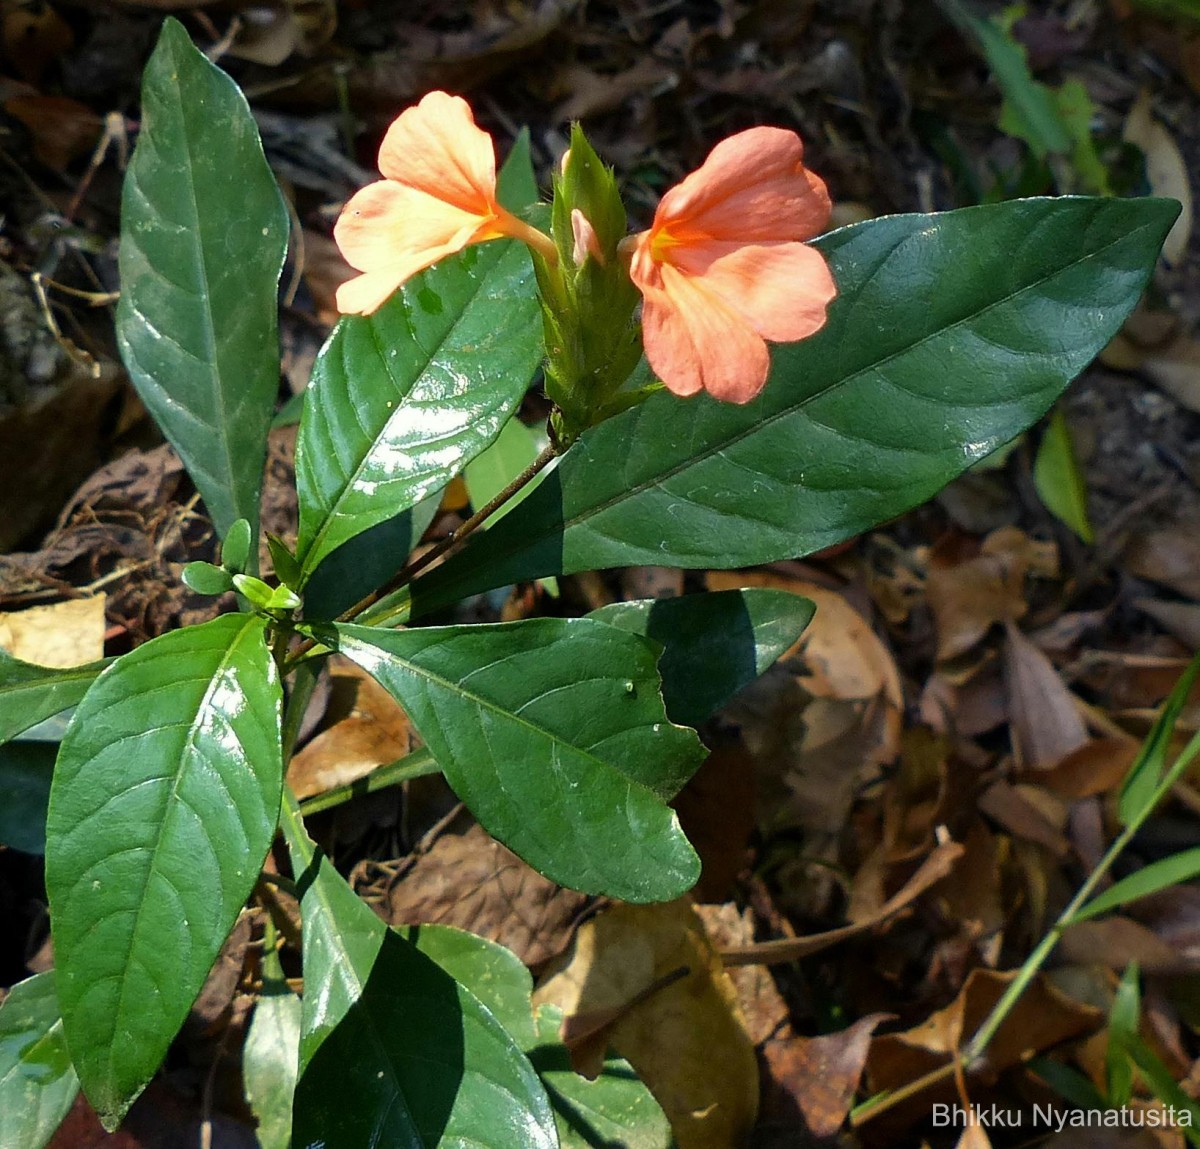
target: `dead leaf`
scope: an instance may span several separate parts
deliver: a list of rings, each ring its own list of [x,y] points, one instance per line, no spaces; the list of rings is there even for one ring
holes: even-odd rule
[[[878,1025],[893,1015],[875,1013],[863,1017],[845,1030],[813,1038],[796,1037],[766,1042],[761,1051],[770,1077],[764,1104],[770,1116],[772,1086],[787,1097],[803,1114],[809,1136],[816,1139],[832,1138],[845,1123],[862,1075],[873,1032]]]
[[[1193,649],[1200,649],[1200,604],[1174,602],[1155,599],[1140,598],[1134,600],[1133,605],[1154,619],[1169,633]]]
[[[907,907],[929,888],[946,876],[965,851],[958,843],[948,841],[937,846],[903,887],[871,916],[844,927],[806,936],[773,940],[735,947],[722,951],[720,956],[729,967],[746,964],[788,962],[816,953],[866,932],[883,923]]]
[[[38,665],[59,668],[74,667],[99,660],[104,657],[105,612],[106,596],[101,594],[26,609],[18,612],[0,613],[0,647],[18,659]]]
[[[444,833],[387,889],[384,918],[392,925],[442,924],[461,927],[507,947],[529,966],[537,966],[562,952],[589,898],[544,878],[474,823],[463,833]]]
[[[1049,850],[1059,859],[1065,859],[1071,852],[1070,842],[1062,831],[1062,826],[1056,825],[1030,800],[1029,793],[1004,781],[996,781],[980,796],[978,804],[980,811],[995,821],[1012,835],[1038,844]],[[1065,809],[1062,819],[1065,825]]]
[[[1122,135],[1125,140],[1139,148],[1145,156],[1147,181],[1153,195],[1176,198],[1184,208],[1163,244],[1162,256],[1170,265],[1178,264],[1186,251],[1190,238],[1192,222],[1192,194],[1187,165],[1173,137],[1163,124],[1152,116],[1152,97],[1149,89],[1144,89],[1139,95],[1125,122]]]
[[[1014,745],[1020,765],[1028,769],[1049,768],[1087,742],[1087,731],[1073,696],[1048,658],[1017,628],[1010,623],[1006,627],[1005,659],[1004,664]]]
[[[1123,556],[1126,566],[1130,573],[1166,586],[1193,600],[1200,600],[1200,514],[1184,513],[1166,526],[1148,529],[1132,536]]]
[[[1091,740],[1063,758],[1054,767],[1036,773],[1036,783],[1064,800],[1074,801],[1110,792],[1121,784],[1139,749],[1139,743],[1134,738],[1103,738]]]
[[[1097,920],[1081,922],[1066,928],[1059,943],[1061,956],[1066,960],[1082,964],[1100,962],[1116,970],[1124,969],[1131,961],[1136,961],[1146,973],[1177,974],[1196,971],[1200,967],[1194,957],[1189,957],[1172,946],[1146,927],[1128,917],[1116,915]]]
[[[70,98],[33,93],[13,97],[5,101],[3,110],[29,127],[35,155],[39,161],[62,175],[73,161],[93,151],[101,135],[103,119],[84,104]]]
[[[330,661],[331,698],[326,713],[326,728],[309,742],[292,760],[288,769],[288,781],[298,798],[306,798],[355,781],[411,752],[417,742],[402,708],[370,675],[342,656],[335,655]]]
[[[907,1031],[873,1038],[867,1064],[867,1076],[871,1092],[892,1091],[949,1064],[951,1057],[967,1043],[1017,975],[1017,971],[1002,973],[978,969],[972,971],[955,1001]],[[1041,975],[1031,983],[1007,1017],[987,1049],[983,1066],[989,1078],[1037,1053],[1096,1028],[1103,1021],[1102,1011],[1068,998]],[[931,1097],[951,1094],[954,1085],[948,1077],[935,1086],[914,1096],[907,1104],[910,1116],[927,1115]]]
[[[548,1002],[559,1006],[566,1015],[621,1010],[658,981],[685,967],[690,973],[632,1006],[611,1028],[610,1047],[627,1059],[666,1112],[679,1149],[726,1149],[743,1141],[754,1123],[758,1101],[758,1073],[754,1050],[738,1008],[735,990],[689,904],[681,901],[659,905],[617,905],[581,926],[570,952],[534,993],[535,1006]]]
[[[684,572],[678,568],[650,566],[625,568],[621,576],[621,588],[626,600],[668,598],[682,595],[684,588]]]

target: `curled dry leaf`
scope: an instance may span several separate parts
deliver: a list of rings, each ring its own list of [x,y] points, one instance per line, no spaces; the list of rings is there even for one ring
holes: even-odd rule
[[[1064,930],[1060,944],[1060,955],[1067,960],[1082,964],[1100,962],[1115,970],[1122,970],[1131,962],[1137,962],[1146,973],[1175,974],[1194,972],[1200,967],[1195,958],[1178,950],[1147,927],[1127,917],[1116,915],[1104,919],[1080,922]]]
[[[1151,115],[1152,98],[1149,90],[1142,90],[1128,116],[1123,129],[1123,138],[1140,149],[1145,155],[1147,180],[1154,195],[1171,197],[1180,201],[1184,208],[1163,244],[1162,255],[1167,262],[1174,265],[1182,259],[1189,243],[1192,223],[1192,194],[1187,164],[1174,139],[1165,126]]]
[[[553,1003],[568,1016],[590,1015],[615,1017],[608,1031],[610,1047],[629,1061],[668,1115],[679,1149],[725,1149],[742,1141],[754,1124],[758,1101],[758,1071],[754,1051],[737,1004],[736,991],[706,937],[701,923],[686,901],[665,904],[615,906],[580,927],[571,950],[534,993],[534,1004]],[[681,968],[690,972],[671,982]]]

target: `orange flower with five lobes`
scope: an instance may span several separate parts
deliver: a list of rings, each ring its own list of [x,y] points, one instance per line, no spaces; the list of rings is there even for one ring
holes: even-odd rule
[[[837,291],[824,257],[805,243],[826,228],[831,208],[824,182],[803,166],[803,144],[794,131],[761,126],[737,134],[715,145],[703,165],[661,198],[651,228],[624,241],[621,247],[631,256],[630,275],[643,296],[643,343],[648,362],[670,391],[685,397],[703,390],[719,399],[743,404],[756,396],[765,384],[770,366],[766,340],[786,342],[804,339],[824,326],[827,306]]]
[[[337,309],[344,314],[372,314],[400,286],[418,272],[469,245],[507,236],[527,243],[553,264],[558,256],[550,238],[504,209],[497,201],[495,149],[491,137],[476,125],[469,105],[461,98],[436,90],[405,111],[389,127],[379,151],[379,170],[385,178],[363,188],[350,199],[334,227],[334,237],[346,261],[361,274],[343,284],[337,291]]]

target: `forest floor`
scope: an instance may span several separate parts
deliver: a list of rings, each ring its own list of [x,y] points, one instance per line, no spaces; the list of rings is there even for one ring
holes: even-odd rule
[[[486,836],[438,778],[382,791],[311,820],[332,858],[387,921],[453,923],[508,945],[541,977],[644,960],[663,975],[689,944],[730,959],[704,995],[664,990],[615,1019],[611,1043],[673,1101],[680,1147],[956,1144],[963,1129],[934,1125],[934,1104],[959,1100],[952,1076],[936,1073],[1001,992],[1114,836],[1116,792],[1159,707],[1200,646],[1200,236],[1190,225],[1200,162],[1200,10],[1186,0],[1037,3],[1005,33],[1049,92],[1082,109],[1073,152],[1037,158],[978,44],[937,5],[817,0],[267,0],[263,1],[3,0],[0,38],[0,645],[30,661],[65,665],[123,651],[216,609],[179,581],[183,563],[214,557],[213,531],[186,475],[122,375],[112,324],[122,168],[138,129],[140,73],[167,11],[243,86],[294,214],[292,252],[284,273],[282,404],[300,392],[336,315],[333,292],[348,273],[330,237],[340,204],[372,176],[379,138],[397,112],[434,87],[466,94],[502,154],[525,127],[544,188],[577,119],[618,175],[634,224],[646,224],[658,197],[729,133],[760,122],[796,128],[835,202],[835,226],[887,213],[943,210],[1022,195],[1085,192],[1186,196],[1184,215],[1139,312],[1060,403],[1079,481],[1046,478],[1044,425],[922,507],[830,553],[738,572],[632,568],[561,579],[559,598],[527,585],[470,605],[475,618],[581,613],[616,600],[751,585],[779,587],[816,600],[818,616],[796,648],[701,731],[713,754],[676,804],[705,869],[691,905],[615,909],[552,885]],[[1134,960],[1146,976],[1141,1035],[1190,1096],[1200,1092],[1200,887],[1183,887],[1066,931],[1047,971],[997,1035],[987,1079],[972,1082],[971,1101],[1011,1110],[1060,1099],[1034,1059],[1049,1058],[1104,1090],[1107,1013],[1123,970]],[[233,936],[166,1070],[118,1134],[105,1135],[81,1100],[54,1147],[186,1145],[202,1116],[217,1114],[213,1146],[255,1145],[235,1069],[249,998],[240,990],[250,925]],[[302,796],[348,782],[409,752],[416,738],[396,703],[349,665],[335,665],[313,706],[289,780]],[[0,848],[0,987],[51,964],[39,855]],[[1200,778],[1185,778],[1132,844],[1126,869],[1200,843]],[[1026,1128],[990,1130],[993,1145],[1183,1145],[1180,1130]],[[294,539],[293,424],[273,431],[264,514],[266,529]],[[444,536],[470,513],[464,487],[450,486],[428,538]],[[1200,694],[1182,709],[1177,738],[1200,730]],[[755,946],[778,938],[810,939],[782,957]],[[1140,1081],[1134,1105],[1162,1105]],[[891,1100],[853,1109],[886,1089]]]

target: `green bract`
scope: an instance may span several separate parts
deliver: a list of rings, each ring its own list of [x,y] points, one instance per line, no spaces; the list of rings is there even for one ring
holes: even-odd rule
[[[671,1135],[657,1103],[621,1062],[590,1084],[572,1073],[553,1010],[530,1011],[528,973],[507,951],[454,930],[388,930],[311,841],[283,777],[322,659],[337,650],[370,673],[402,705],[426,746],[384,769],[397,779],[439,769],[482,825],[545,875],[580,890],[640,902],[677,898],[696,881],[700,864],[669,803],[705,757],[697,726],[798,640],[813,606],[791,595],[755,590],[613,605],[588,616],[460,625],[453,613],[466,598],[520,581],[630,564],[733,568],[800,555],[851,537],[913,506],[1035,422],[1121,325],[1140,295],[1178,206],[1162,200],[1046,199],[873,220],[819,239],[841,292],[815,338],[773,349],[773,374],[760,397],[742,407],[654,392],[638,353],[637,298],[618,251],[627,222],[614,179],[577,129],[549,211],[538,205],[526,138],[513,151],[499,191],[509,209],[551,230],[558,262],[506,240],[468,248],[415,276],[374,315],[343,318],[320,353],[304,402],[297,444],[298,540],[266,539],[276,576],[257,577],[259,488],[279,378],[275,298],[288,221],[244,98],[169,19],[145,75],[142,131],[124,188],[118,337],[133,381],[187,466],[224,541],[222,565],[191,564],[184,578],[203,594],[237,589],[244,610],[163,635],[106,664],[56,671],[0,656],[0,743],[75,707],[49,780],[50,742],[14,743],[0,765],[0,839],[44,854],[57,971],[17,985],[0,1010],[0,1140],[7,1149],[40,1149],[80,1086],[112,1128],[158,1069],[257,880],[282,818],[302,915],[303,1002],[298,1004],[272,951],[244,1055],[246,1091],[267,1145],[346,1147],[668,1145]],[[1160,733],[1130,777],[1120,813],[1133,826],[1176,776]],[[464,472],[477,515],[459,539],[419,552],[445,486]],[[1080,910],[1086,917],[1199,871],[1193,850],[1124,880]],[[533,459],[538,428],[513,421],[539,368],[553,409],[539,477],[491,507]],[[433,614],[442,625],[388,629]]]

